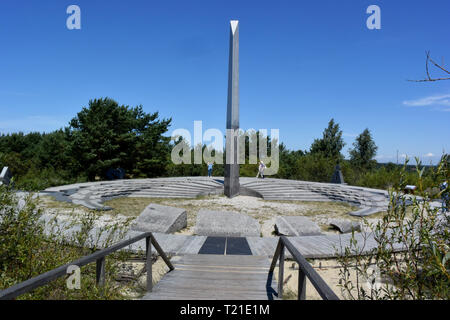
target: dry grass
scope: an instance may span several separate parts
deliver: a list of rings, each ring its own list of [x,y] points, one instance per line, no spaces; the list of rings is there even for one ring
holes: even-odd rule
[[[39,199],[39,205],[42,207],[53,209],[81,209],[86,211],[90,211],[91,210],[81,205],[79,205],[63,201],[59,201],[55,200],[55,198],[51,196],[40,196]]]

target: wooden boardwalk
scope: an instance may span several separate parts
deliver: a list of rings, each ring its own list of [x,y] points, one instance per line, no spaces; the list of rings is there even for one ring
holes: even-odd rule
[[[269,300],[277,298],[276,294],[277,282],[269,277],[270,260],[266,256],[223,255],[202,254],[198,255],[188,255],[180,256],[178,260],[172,259],[175,270],[168,273],[155,285],[152,292],[146,294],[142,299],[147,300],[159,299],[168,300],[231,300],[235,299],[254,300]]]

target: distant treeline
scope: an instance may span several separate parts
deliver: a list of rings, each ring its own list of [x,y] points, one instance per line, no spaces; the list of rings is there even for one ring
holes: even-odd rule
[[[40,190],[51,186],[102,179],[107,179],[111,169],[123,168],[126,178],[135,178],[177,176],[192,176],[207,175],[207,164],[186,164],[174,165],[170,157],[174,143],[165,135],[170,127],[171,119],[159,119],[159,113],[144,113],[142,106],[132,107],[121,105],[109,98],[92,100],[76,115],[65,128],[49,133],[13,133],[0,136],[0,166],[8,166],[13,173],[16,188],[28,190]],[[332,118],[325,129],[321,138],[315,139],[309,150],[288,150],[283,143],[279,143],[279,172],[273,177],[323,182],[330,182],[335,166],[339,163],[347,184],[386,189],[399,180],[400,166],[392,163],[380,164],[374,160],[377,148],[369,130],[365,129],[356,139],[350,151],[350,160],[344,159],[341,152],[345,145],[339,125]],[[256,176],[258,164],[242,164],[240,170],[241,176]],[[423,171],[424,183],[430,186],[435,179],[433,167],[427,166]],[[406,179],[409,184],[416,184],[415,166],[410,165]],[[212,175],[223,176],[225,166],[215,163]],[[194,148],[190,148],[193,160]],[[267,141],[270,147],[270,136]]]

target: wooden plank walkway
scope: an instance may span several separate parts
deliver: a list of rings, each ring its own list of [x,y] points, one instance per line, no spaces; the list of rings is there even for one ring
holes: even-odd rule
[[[268,278],[269,273],[270,261],[266,256],[220,255],[204,254],[206,255],[186,255],[175,258],[171,260],[175,269],[164,276],[154,287],[152,292],[145,295],[142,300],[231,300],[235,299],[254,300],[269,300],[276,299],[277,281]]]

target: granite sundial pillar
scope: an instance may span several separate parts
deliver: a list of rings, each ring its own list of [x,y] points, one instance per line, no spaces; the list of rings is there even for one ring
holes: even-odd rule
[[[230,198],[239,195],[240,189],[239,181],[238,144],[239,120],[239,22],[233,19],[230,23],[230,38],[229,59],[228,82],[227,114],[226,131],[226,158],[224,184],[224,194]]]

